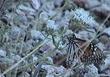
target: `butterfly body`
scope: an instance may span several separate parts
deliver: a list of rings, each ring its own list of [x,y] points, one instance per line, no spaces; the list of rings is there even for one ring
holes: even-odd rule
[[[93,64],[97,66],[98,65],[104,63],[105,56],[103,52],[104,51],[102,51],[96,46],[92,43],[87,43],[87,41],[85,40],[83,40],[79,38],[77,38],[73,36],[69,37],[68,38],[69,41],[68,48],[67,54],[68,53],[67,59],[68,65],[71,65],[74,61],[75,58],[80,60],[83,64],[88,65],[89,64]]]

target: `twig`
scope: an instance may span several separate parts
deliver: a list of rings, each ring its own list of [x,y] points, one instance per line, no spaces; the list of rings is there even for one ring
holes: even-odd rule
[[[98,74],[101,76],[106,77],[110,77],[110,74]]]
[[[23,61],[30,56],[35,52],[37,51],[35,50],[37,50],[48,41],[46,40],[44,40],[41,44],[34,49],[33,50],[33,51],[28,54],[19,61],[10,67],[0,75],[0,77],[4,76],[4,75],[10,71],[15,68]]]
[[[6,0],[2,0],[4,1],[1,1],[0,11],[2,11],[2,9]]]

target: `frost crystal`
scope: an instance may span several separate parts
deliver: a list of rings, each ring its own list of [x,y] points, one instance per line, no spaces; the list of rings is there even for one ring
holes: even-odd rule
[[[51,29],[56,30],[58,29],[58,25],[55,24],[55,21],[51,20],[48,20],[47,25],[47,27]]]
[[[6,56],[6,52],[1,49],[0,50],[0,57],[5,57]]]
[[[92,16],[91,17],[88,11],[84,11],[86,10],[79,8],[81,9],[76,9],[74,12],[74,18],[87,24],[92,26],[97,25],[99,24],[94,20],[94,18]]]

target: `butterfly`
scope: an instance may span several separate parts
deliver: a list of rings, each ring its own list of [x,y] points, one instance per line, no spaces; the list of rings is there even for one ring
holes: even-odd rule
[[[77,59],[81,62],[86,65],[93,64],[98,67],[98,65],[104,63],[104,60],[106,56],[104,55],[103,51],[99,50],[101,49],[99,48],[91,42],[91,43],[88,44],[87,41],[76,37],[74,33],[73,35],[71,35],[67,36],[68,41],[67,48],[67,58],[66,62],[67,60],[67,65],[69,65],[69,66],[73,64],[75,60],[76,59]]]

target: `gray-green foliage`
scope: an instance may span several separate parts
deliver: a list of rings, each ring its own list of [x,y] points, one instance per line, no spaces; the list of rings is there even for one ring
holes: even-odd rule
[[[7,32],[8,34],[9,29],[10,29],[9,25],[7,25],[1,21],[0,22],[0,45],[2,45],[4,41],[4,37]]]

